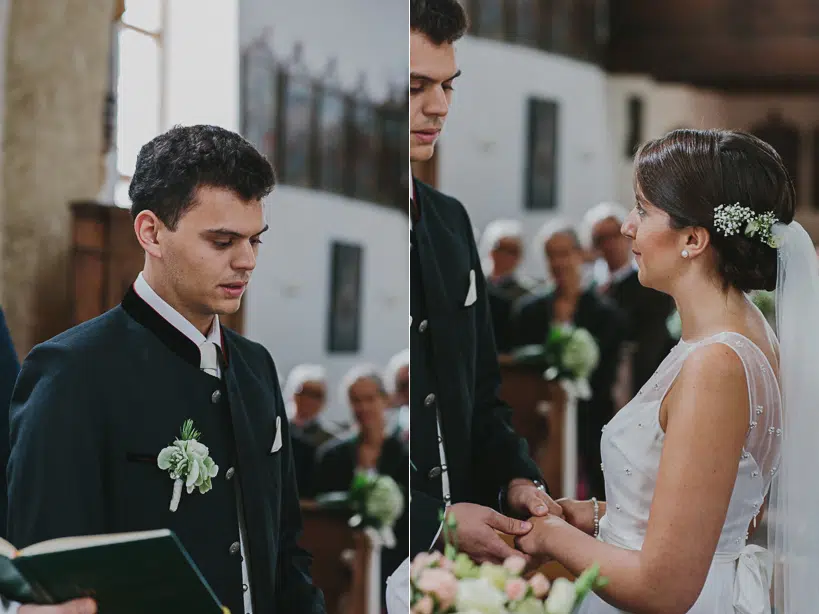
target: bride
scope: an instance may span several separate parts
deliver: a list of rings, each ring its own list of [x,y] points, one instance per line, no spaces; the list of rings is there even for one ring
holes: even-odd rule
[[[769,144],[740,132],[678,130],[643,146],[635,160],[636,205],[621,229],[632,240],[641,283],[673,296],[682,320],[682,338],[637,396],[603,428],[601,443],[607,502],[560,500],[566,517],[533,518],[534,529],[517,541],[526,553],[555,559],[575,574],[597,562],[610,584],[581,604],[581,614],[648,613],[771,613],[769,589],[773,575],[778,614],[806,614],[819,608],[819,587],[810,561],[819,561],[819,537],[815,517],[819,495],[811,476],[819,421],[819,367],[813,357],[819,346],[819,269],[811,239],[794,218],[794,190],[780,158]],[[755,289],[777,291],[777,337],[745,293]],[[746,543],[767,508],[769,550]]]

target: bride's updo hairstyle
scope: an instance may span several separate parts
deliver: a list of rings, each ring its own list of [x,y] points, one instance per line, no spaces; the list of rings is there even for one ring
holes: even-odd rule
[[[644,144],[635,156],[635,187],[648,202],[668,213],[672,228],[702,227],[708,230],[716,256],[717,272],[727,287],[734,287],[744,292],[761,289],[773,290],[776,284],[777,266],[777,250],[756,237],[747,237],[741,230],[731,236],[724,236],[714,226],[714,209],[720,205],[738,205],[751,209],[756,216],[771,211],[780,223],[789,224],[794,218],[794,188],[778,153],[767,143],[747,133],[721,130],[683,130],[674,130],[663,137]]]

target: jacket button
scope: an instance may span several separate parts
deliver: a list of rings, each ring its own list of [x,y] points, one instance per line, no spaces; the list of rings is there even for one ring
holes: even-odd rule
[[[222,395],[220,390],[215,390],[217,391],[214,391],[211,397],[212,403],[216,404],[217,403],[221,400]]]
[[[429,479],[435,479],[439,477],[441,475],[442,471],[441,467],[436,466],[431,469],[428,474]]]
[[[230,546],[229,551],[231,555],[235,555],[239,553],[240,551],[240,544],[239,542],[235,542]]]
[[[428,326],[428,322],[427,320],[423,320],[419,325],[418,329],[420,333],[424,333],[426,330]]]
[[[426,397],[424,401],[425,406],[429,407],[430,406],[435,402],[435,398],[436,398],[434,394],[430,393]]]
[[[225,474],[225,478],[228,480],[231,480],[235,473],[235,469],[233,467],[229,467],[231,468],[228,468]]]

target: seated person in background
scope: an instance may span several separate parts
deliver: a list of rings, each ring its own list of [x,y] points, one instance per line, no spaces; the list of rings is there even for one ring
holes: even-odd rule
[[[634,397],[663,360],[674,343],[669,333],[666,322],[674,307],[674,300],[668,295],[642,285],[638,279],[638,270],[632,254],[631,240],[619,232],[628,215],[628,211],[616,203],[601,203],[588,211],[584,217],[584,224],[591,248],[603,258],[607,266],[606,277],[598,288],[600,294],[607,297],[620,308],[627,320],[627,340],[633,345],[630,372],[627,383],[626,402]]]
[[[410,358],[409,349],[405,349],[393,356],[386,366],[384,374],[384,382],[389,395],[388,424],[388,430],[392,431],[392,427],[397,427],[404,442],[408,444],[409,438],[409,368]]]
[[[313,498],[315,494],[314,483],[315,462],[317,450],[324,444],[334,439],[334,435],[323,428],[319,421],[319,417],[325,407],[326,393],[326,373],[324,368],[318,365],[302,364],[293,368],[289,374],[283,390],[289,419],[296,477],[300,498],[305,499]]]
[[[409,485],[409,450],[394,427],[388,430],[386,419],[388,396],[377,368],[365,365],[353,368],[342,380],[342,392],[346,394],[358,428],[358,433],[340,440],[329,442],[319,450],[315,475],[316,493],[344,491],[348,490],[357,471],[371,471],[392,477],[403,491],[405,498],[405,511],[395,524],[396,548],[382,550],[382,587],[387,578],[409,554],[409,503],[407,496]]]
[[[600,440],[602,427],[610,420],[615,411],[612,391],[626,327],[624,316],[607,298],[598,296],[595,290],[582,284],[583,251],[573,226],[558,220],[545,225],[540,231],[538,244],[542,245],[554,286],[547,291],[522,298],[515,304],[510,325],[510,336],[512,347],[545,343],[552,325],[570,325],[588,330],[599,346],[600,359],[597,367],[590,377],[591,399],[579,402],[578,421],[578,449],[590,492],[585,493],[586,497],[605,497],[600,455]]]
[[[496,346],[501,353],[509,348],[508,326],[513,304],[522,297],[530,294],[535,285],[531,280],[525,280],[519,275],[517,270],[523,258],[522,226],[517,220],[496,220],[488,224],[481,238],[479,252],[482,256],[491,316]]]

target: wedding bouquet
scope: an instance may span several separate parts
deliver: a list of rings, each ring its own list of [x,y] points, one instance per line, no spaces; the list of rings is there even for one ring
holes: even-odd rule
[[[444,556],[439,552],[420,552],[413,560],[410,573],[411,587],[411,614],[573,614],[589,592],[603,587],[607,582],[600,577],[597,565],[586,571],[574,582],[560,577],[551,584],[539,571],[526,580],[522,576],[526,561],[520,556],[511,556],[501,565],[486,563],[477,566],[465,553],[459,553],[451,541],[454,519],[447,518],[444,525],[447,544]]]
[[[581,399],[591,398],[591,390],[589,384],[589,377],[599,363],[600,355],[599,348],[593,336],[586,329],[563,325],[551,326],[546,342],[542,345],[531,345],[520,348],[513,353],[515,360],[522,363],[543,364],[548,365],[543,376],[548,380],[559,380],[572,387],[575,395]]]
[[[371,529],[375,530],[387,548],[394,548],[396,543],[393,526],[404,509],[404,496],[400,488],[391,477],[367,471],[359,471],[355,475],[349,490],[345,492],[328,493],[317,496],[316,503],[324,509],[342,509],[350,512],[349,525],[354,528]]]

